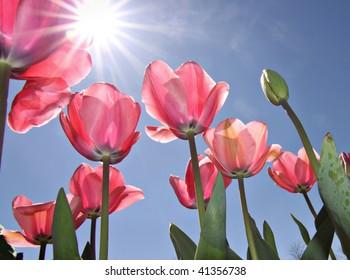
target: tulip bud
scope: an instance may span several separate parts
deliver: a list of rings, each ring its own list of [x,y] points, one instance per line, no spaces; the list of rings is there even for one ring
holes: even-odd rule
[[[281,76],[276,72],[272,70],[268,69],[264,69],[261,78],[261,85],[264,93],[267,99],[273,104],[277,106],[281,105],[280,101],[283,100],[288,100],[289,94],[287,83],[285,81],[282,76]]]

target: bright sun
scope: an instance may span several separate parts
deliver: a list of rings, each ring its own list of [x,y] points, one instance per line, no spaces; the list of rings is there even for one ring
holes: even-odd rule
[[[106,46],[109,42],[113,41],[118,34],[118,5],[112,5],[109,0],[84,0],[82,4],[78,7],[77,12],[78,22],[76,26],[76,31],[84,37],[93,39],[93,45],[100,47]]]

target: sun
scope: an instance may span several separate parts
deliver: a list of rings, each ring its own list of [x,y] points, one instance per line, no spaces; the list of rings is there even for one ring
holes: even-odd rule
[[[85,0],[81,2],[77,8],[77,20],[75,30],[78,34],[84,38],[92,39],[94,45],[99,47],[99,48],[107,45],[117,37],[119,32],[119,5],[113,4],[108,0]]]

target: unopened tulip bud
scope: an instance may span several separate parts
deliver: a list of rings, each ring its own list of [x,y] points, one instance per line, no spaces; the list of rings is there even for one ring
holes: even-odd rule
[[[288,88],[287,84],[281,75],[274,71],[269,69],[264,69],[261,78],[261,85],[264,93],[267,99],[273,104],[277,106],[281,105],[281,100],[288,100],[289,94]]]

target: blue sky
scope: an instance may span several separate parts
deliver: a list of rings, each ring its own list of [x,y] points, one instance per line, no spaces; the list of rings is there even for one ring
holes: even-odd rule
[[[93,60],[93,69],[87,78],[72,89],[79,91],[98,81],[113,83],[123,92],[133,96],[141,105],[142,111],[138,129],[143,134],[128,156],[121,163],[114,166],[123,172],[127,184],[136,186],[144,190],[145,199],[120,212],[110,215],[110,259],[175,259],[176,255],[170,240],[168,230],[170,223],[175,223],[197,243],[199,234],[196,211],[181,207],[169,183],[169,176],[173,174],[183,177],[189,156],[188,142],[177,140],[167,144],[160,144],[148,138],[144,131],[144,126],[160,124],[147,114],[141,101],[141,89],[145,67],[153,60],[162,59],[175,69],[187,60],[197,61],[215,81],[227,81],[230,85],[229,96],[223,108],[214,120],[212,126],[216,126],[224,118],[235,117],[245,122],[259,120],[268,124],[269,132],[268,144],[278,143],[286,150],[296,153],[301,147],[301,143],[293,125],[282,108],[271,105],[263,95],[260,84],[261,71],[265,68],[274,69],[286,79],[290,90],[289,102],[303,123],[314,147],[319,153],[324,135],[329,131],[333,134],[339,152],[350,152],[347,134],[349,91],[350,40],[347,28],[350,24],[349,10],[350,4],[347,0],[327,1],[294,1],[268,0],[264,1],[156,0],[129,0],[120,6],[121,20],[125,23],[122,27],[117,46],[110,45],[108,51],[101,50],[98,55],[92,48]],[[98,163],[88,161],[75,151],[64,134],[57,119],[42,127],[33,129],[24,135],[16,134],[6,127],[4,149],[0,180],[0,223],[8,229],[19,230],[18,226],[12,214],[11,203],[15,195],[24,194],[36,203],[54,200],[60,187],[68,191],[68,183],[75,169],[84,161],[95,167]],[[293,243],[303,243],[297,227],[290,217],[291,212],[309,229],[311,236],[314,232],[313,219],[302,196],[289,193],[275,186],[267,174],[268,163],[259,174],[246,180],[246,193],[250,212],[261,230],[263,221],[267,220],[274,232],[280,256],[284,259],[292,259],[289,251]],[[242,218],[237,181],[233,181],[227,191],[227,236],[232,248],[245,259],[247,245]],[[88,220],[78,231],[79,245],[81,250],[88,239],[90,225]],[[316,184],[309,194],[316,210],[320,209],[321,203]],[[18,81],[10,81],[10,102],[24,83]],[[25,259],[37,259],[39,250],[18,248],[17,251],[25,253]],[[196,136],[198,152],[204,152],[206,147],[201,136]],[[340,255],[340,246],[336,241],[332,249]],[[47,258],[52,256],[48,249]]]

